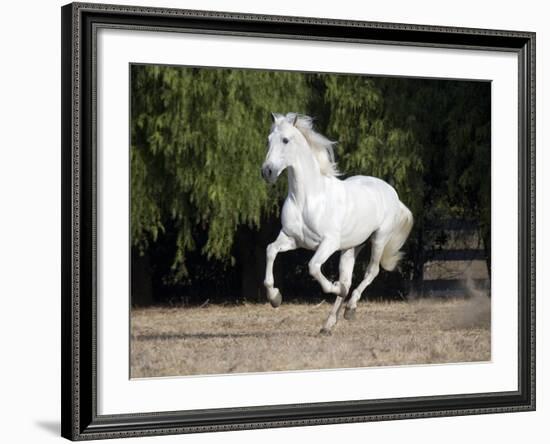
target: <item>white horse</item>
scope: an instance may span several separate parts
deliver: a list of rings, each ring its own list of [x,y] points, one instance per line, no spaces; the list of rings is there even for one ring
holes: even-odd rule
[[[399,250],[407,239],[413,224],[413,217],[408,208],[400,201],[394,188],[380,179],[366,176],[354,176],[341,181],[334,158],[333,142],[313,130],[312,118],[289,112],[286,116],[272,113],[273,123],[269,138],[269,149],[261,170],[263,178],[270,183],[274,183],[283,170],[288,169],[288,194],[282,209],[282,229],[274,242],[268,245],[266,252],[267,260],[264,284],[267,290],[267,297],[273,307],[278,307],[282,301],[281,293],[274,287],[273,264],[278,253],[301,248],[316,250],[309,263],[309,272],[319,283],[325,293],[336,294],[336,300],[320,334],[329,334],[337,321],[342,303],[346,303],[344,317],[349,320],[353,318],[359,300],[364,290],[379,273],[379,265],[390,272],[395,268],[402,255]],[[371,257],[363,280],[346,300],[351,285],[354,263],[359,252],[369,238],[371,239]],[[341,251],[338,282],[330,282],[322,273],[321,266],[335,251]]]

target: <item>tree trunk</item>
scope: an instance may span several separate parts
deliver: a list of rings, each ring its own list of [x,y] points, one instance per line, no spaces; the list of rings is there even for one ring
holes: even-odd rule
[[[150,259],[148,254],[140,255],[136,250],[132,249],[131,278],[131,302],[132,306],[148,306],[154,304],[153,293],[152,278],[151,274]]]
[[[481,229],[481,234],[483,242],[483,247],[485,252],[486,262],[489,279],[490,281],[491,277],[491,239],[490,230],[485,229]]]
[[[415,252],[413,255],[412,286],[415,297],[422,297],[424,292],[423,286],[424,280],[423,274],[425,261],[423,231],[423,227],[420,227],[418,230],[416,246]]]
[[[258,257],[254,253],[255,249],[253,248],[250,252],[241,256],[241,299],[248,301],[258,302],[262,299],[261,294],[261,277],[258,271]]]
[[[238,245],[238,258],[237,258],[240,276],[240,299],[246,301],[258,302],[262,300],[261,289],[263,278],[260,271],[261,265],[265,260],[261,256],[260,242],[258,238],[258,232],[247,227],[242,227],[236,235],[236,241]]]

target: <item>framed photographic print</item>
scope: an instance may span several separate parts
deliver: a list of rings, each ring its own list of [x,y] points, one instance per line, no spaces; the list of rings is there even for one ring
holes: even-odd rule
[[[75,440],[522,411],[535,409],[535,34],[525,32],[74,3],[62,9],[62,436]]]

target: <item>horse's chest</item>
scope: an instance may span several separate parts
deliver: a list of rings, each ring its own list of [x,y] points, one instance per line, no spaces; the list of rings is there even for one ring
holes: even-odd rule
[[[304,211],[291,204],[286,204],[283,208],[282,220],[284,233],[295,239],[299,246],[303,248],[313,249],[317,248],[322,239],[322,230],[319,223],[316,218],[309,217],[306,210]]]

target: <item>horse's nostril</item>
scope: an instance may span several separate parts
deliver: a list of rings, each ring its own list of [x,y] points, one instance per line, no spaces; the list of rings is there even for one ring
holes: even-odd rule
[[[270,167],[264,166],[266,167],[262,167],[261,170],[262,177],[267,180],[271,175],[272,171]]]

